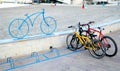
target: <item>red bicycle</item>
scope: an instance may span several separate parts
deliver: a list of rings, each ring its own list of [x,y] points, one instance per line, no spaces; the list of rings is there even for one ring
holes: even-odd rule
[[[86,24],[80,24],[80,26],[84,26],[82,27],[87,26],[87,32],[89,32],[85,34],[87,35],[91,35],[95,34],[93,35],[97,37],[93,37],[96,39],[97,39],[101,40],[104,45],[106,49],[106,56],[111,57],[115,56],[116,55],[118,50],[117,45],[113,38],[112,38],[109,36],[104,35],[102,32],[104,29],[105,28],[98,27],[98,29],[95,29],[90,27],[90,24],[94,23],[94,21],[91,21]],[[73,35],[74,34],[69,34],[66,39],[66,43],[68,48],[69,49],[73,51],[77,49],[75,48],[76,49],[72,48],[71,49],[70,42],[71,38]],[[78,47],[78,50],[80,47],[82,46]],[[96,35],[97,32],[97,36]],[[90,34],[88,34],[88,33],[89,33]]]

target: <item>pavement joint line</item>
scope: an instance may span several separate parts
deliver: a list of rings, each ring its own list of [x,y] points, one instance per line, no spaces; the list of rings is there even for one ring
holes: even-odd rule
[[[12,38],[10,39],[6,39],[0,40],[0,44],[3,44],[13,42],[21,42],[27,40],[35,39],[40,38],[44,38],[57,36],[62,35],[68,34],[74,32],[71,30],[67,31],[63,31],[55,32],[55,33],[51,35],[47,35],[43,34],[39,35],[27,36],[25,38],[21,39]],[[116,20],[115,20],[111,22],[104,23],[97,25],[99,24],[95,25],[94,25],[90,27],[96,28],[97,27],[101,27],[110,25],[120,22],[120,19]]]

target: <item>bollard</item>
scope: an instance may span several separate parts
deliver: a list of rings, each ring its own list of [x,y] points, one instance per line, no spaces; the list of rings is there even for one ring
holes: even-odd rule
[[[33,52],[31,55],[31,57],[35,57],[36,58],[36,62],[40,62],[39,54],[37,52]]]
[[[14,69],[15,68],[14,63],[14,59],[13,61],[12,57],[8,57],[7,59],[7,63],[11,63],[10,64],[11,69]]]

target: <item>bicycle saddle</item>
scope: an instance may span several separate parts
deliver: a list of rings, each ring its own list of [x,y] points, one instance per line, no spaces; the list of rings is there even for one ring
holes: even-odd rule
[[[95,23],[95,21],[91,21],[87,24]]]
[[[96,27],[100,30],[104,30],[104,28],[98,27]]]
[[[96,37],[98,35],[93,34],[89,35],[92,37]]]

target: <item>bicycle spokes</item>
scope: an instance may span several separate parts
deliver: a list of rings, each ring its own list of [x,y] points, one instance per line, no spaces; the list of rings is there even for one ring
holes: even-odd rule
[[[50,17],[45,17],[45,22],[44,19],[40,26],[41,31],[45,34],[49,34],[48,35],[52,34],[55,30],[57,26],[56,21],[55,22],[54,18]]]

